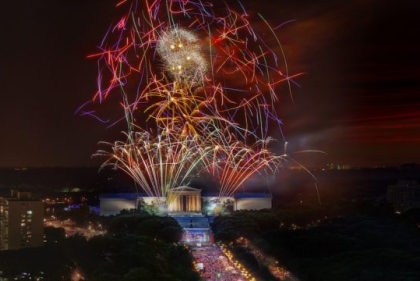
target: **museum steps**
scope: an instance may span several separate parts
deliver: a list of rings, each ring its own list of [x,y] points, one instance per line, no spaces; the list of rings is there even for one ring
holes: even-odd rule
[[[187,214],[187,213],[182,215],[180,214],[173,214],[171,215],[178,223],[183,229],[194,229],[192,228],[209,229],[210,227],[208,218],[202,215],[195,215]]]

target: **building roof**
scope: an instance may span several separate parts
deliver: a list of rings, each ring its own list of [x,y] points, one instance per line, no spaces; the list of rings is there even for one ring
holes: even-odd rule
[[[188,191],[197,192],[201,192],[201,189],[194,188],[186,186],[178,186],[180,187],[173,188],[168,191]]]
[[[232,196],[236,199],[254,198],[272,198],[272,194],[264,193],[236,193]]]
[[[107,194],[102,194],[100,195],[100,199],[136,199],[139,197],[151,197],[144,193],[105,193]],[[255,198],[272,198],[272,195],[268,193],[237,193],[233,194],[234,199]],[[219,197],[219,193],[213,192],[203,192],[200,197]],[[186,189],[182,189],[180,190],[184,190]]]

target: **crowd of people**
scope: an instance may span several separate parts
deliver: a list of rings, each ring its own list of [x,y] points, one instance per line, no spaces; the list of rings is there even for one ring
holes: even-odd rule
[[[200,244],[191,248],[195,261],[197,269],[198,269],[201,275],[205,280],[224,281],[246,281],[248,280],[235,266],[224,254],[221,248],[215,244],[201,245]]]

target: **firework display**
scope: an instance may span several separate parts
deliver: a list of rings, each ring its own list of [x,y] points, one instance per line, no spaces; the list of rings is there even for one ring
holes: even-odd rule
[[[97,59],[99,72],[98,79],[98,91],[91,100],[78,110],[82,113],[91,115],[103,120],[100,111],[88,110],[90,105],[100,105],[110,99],[119,101],[116,110],[121,112],[120,117],[108,121],[110,126],[122,122],[128,124],[125,140],[107,144],[112,149],[98,151],[97,155],[108,157],[103,165],[112,165],[128,173],[149,196],[164,197],[167,191],[179,185],[186,185],[194,174],[204,172],[214,177],[219,186],[221,196],[230,196],[255,173],[274,173],[283,162],[284,156],[273,153],[268,146],[271,141],[269,128],[273,124],[280,130],[281,123],[276,110],[278,84],[284,82],[290,85],[294,76],[288,74],[287,65],[283,57],[278,55],[274,50],[282,50],[274,31],[261,16],[255,20],[269,32],[270,45],[254,30],[247,12],[238,1],[235,8],[226,5],[194,0],[134,0],[117,2],[118,10],[126,11],[109,30],[99,47],[100,51],[90,56]],[[277,44],[274,48],[272,42]]]

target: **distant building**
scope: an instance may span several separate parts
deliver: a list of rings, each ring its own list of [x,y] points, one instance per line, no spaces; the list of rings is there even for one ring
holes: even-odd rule
[[[271,209],[272,207],[272,196],[271,194],[261,193],[238,193],[234,195],[234,202],[235,206],[234,209],[237,210],[252,210]]]
[[[420,185],[417,181],[413,180],[399,180],[396,184],[388,186],[387,191],[387,201],[393,204],[394,212],[401,213],[414,208],[420,208]]]
[[[100,197],[100,215],[106,216],[119,214],[122,210],[132,210],[138,207],[140,202],[147,205],[156,207],[165,213],[200,213],[210,215],[226,211],[249,210],[272,209],[272,195],[264,193],[236,193],[231,196],[220,197],[219,194],[207,193],[202,193],[200,189],[183,186],[172,189],[168,192],[167,197],[150,197],[145,194],[131,193],[125,193],[103,194]]]
[[[327,170],[351,170],[352,168],[352,166],[348,164],[340,164],[328,163],[327,166]]]
[[[34,247],[39,247],[43,245],[43,228],[44,210],[42,201],[33,199],[30,192],[22,192],[12,189],[10,197],[0,197],[0,250],[13,250]]]
[[[138,200],[139,194],[135,193],[111,193],[107,194],[102,194],[100,197],[99,208],[99,212],[101,216],[107,216],[119,214],[123,210],[131,210],[136,209]]]

